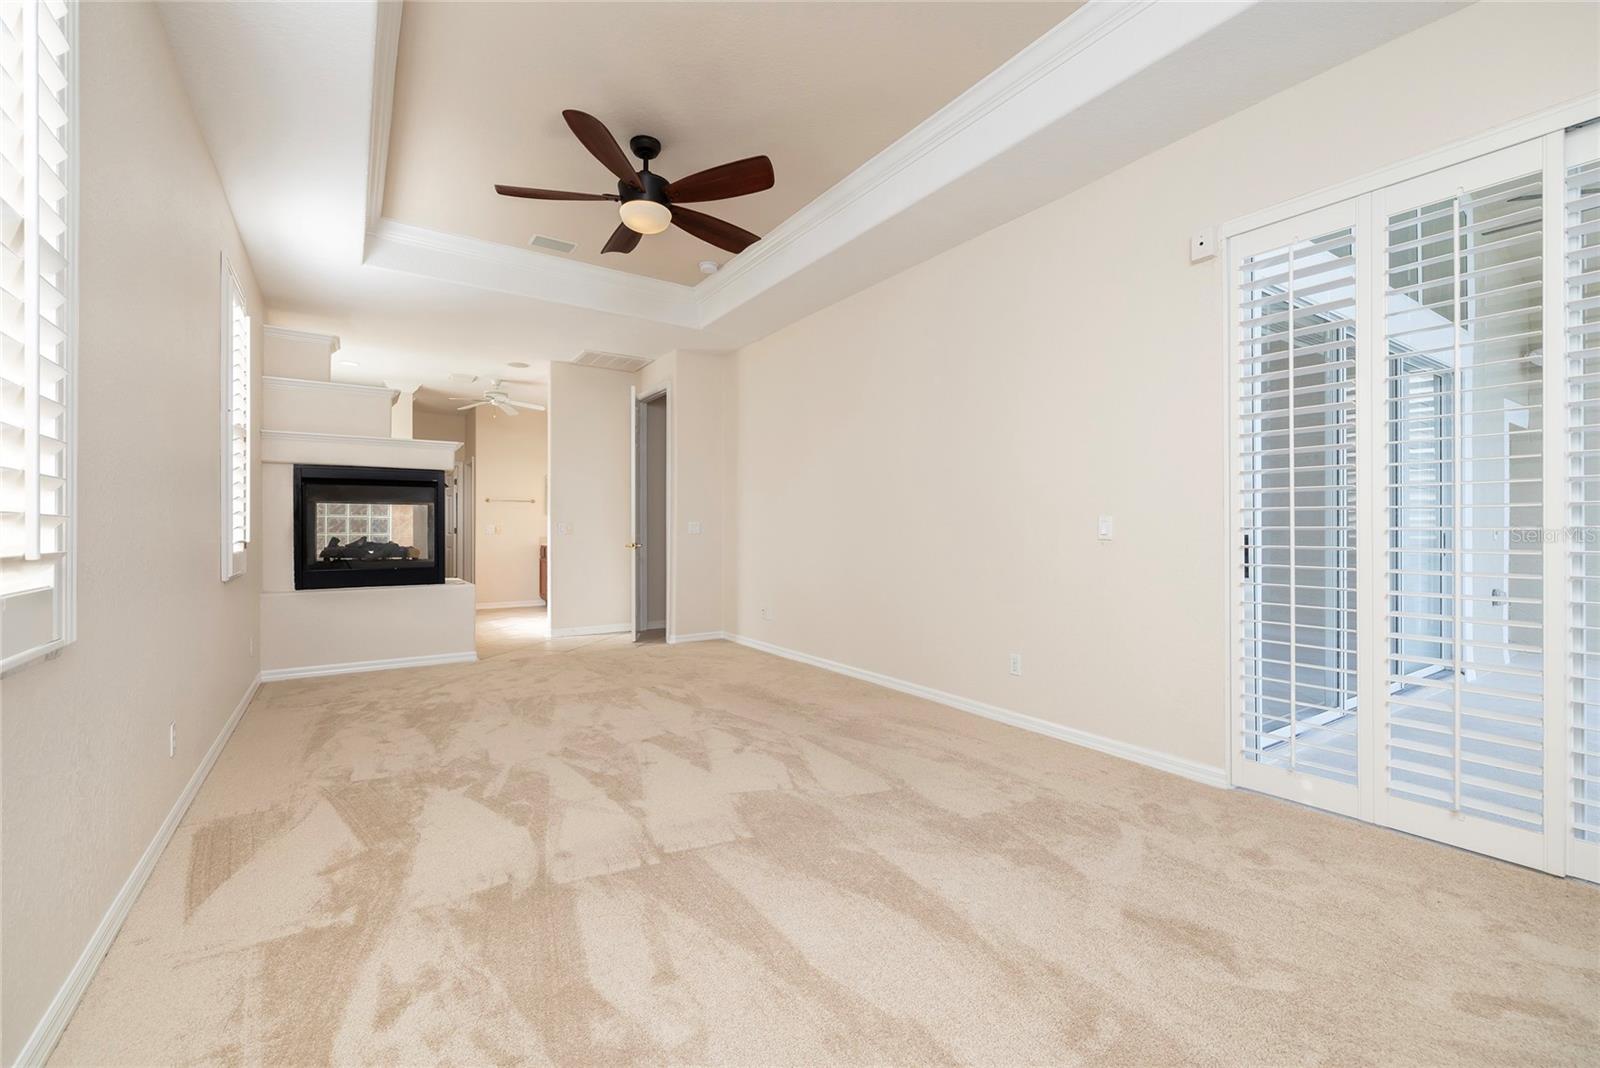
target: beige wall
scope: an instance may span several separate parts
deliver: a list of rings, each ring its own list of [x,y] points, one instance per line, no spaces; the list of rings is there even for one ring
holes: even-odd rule
[[[545,537],[545,478],[548,468],[548,427],[546,413],[525,410],[512,417],[487,405],[469,412],[474,427],[476,486],[473,505],[476,550],[474,578],[478,605],[538,602],[538,561],[540,541]],[[499,499],[532,500],[537,503],[512,503]]]
[[[157,13],[145,4],[84,4],[81,9],[81,140],[78,491],[78,640],[56,658],[26,666],[0,683],[3,801],[0,805],[0,955],[3,959],[0,1058],[11,1064],[255,674],[260,555],[252,546],[246,577],[220,582],[220,438],[216,416],[220,386],[219,253],[229,255],[257,324],[265,310],[213,167],[179,82]],[[177,757],[168,758],[168,723],[176,723]]]
[[[629,627],[632,619],[631,565],[626,545],[630,540],[630,391],[636,376],[563,362],[552,364],[549,413],[550,503],[549,589],[551,631]],[[480,427],[479,456],[483,447]]]
[[[1191,266],[1186,251],[1190,233],[1407,158],[1600,88],[1596,5],[1479,4],[1439,21],[1178,142],[1082,190],[807,318],[738,353],[731,499],[736,506],[729,628],[749,636],[1215,767],[1224,763],[1226,457],[1221,259]],[[1115,540],[1096,541],[1096,516],[1115,516]],[[1010,651],[1023,654],[1023,677],[1007,675]]]
[[[443,413],[421,408],[413,408],[413,437],[419,440],[430,440],[466,442],[466,417],[459,413]],[[457,460],[465,460],[465,449],[457,454]]]
[[[331,380],[331,361],[339,343],[336,337],[268,327],[264,330],[260,364],[265,375],[304,380],[327,381]]]
[[[722,631],[732,603],[725,603],[725,556],[734,550],[729,534],[726,498],[734,463],[731,413],[734,360],[730,354],[681,349],[657,360],[637,373],[642,396],[665,386],[669,389],[669,430],[673,468],[670,481],[672,528],[669,534],[669,634],[676,638]],[[691,524],[698,524],[699,534],[690,534]]]

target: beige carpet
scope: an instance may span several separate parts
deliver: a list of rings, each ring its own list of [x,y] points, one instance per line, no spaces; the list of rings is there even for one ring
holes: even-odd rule
[[[54,1063],[722,1064],[1568,1064],[1600,1061],[1600,891],[1243,792],[1219,791],[725,643],[635,648],[610,637],[525,646],[479,664],[266,685],[156,869],[55,1054]]]

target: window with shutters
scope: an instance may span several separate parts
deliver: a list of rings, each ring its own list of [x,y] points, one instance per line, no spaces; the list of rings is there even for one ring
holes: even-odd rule
[[[222,324],[223,439],[222,460],[224,474],[223,497],[223,541],[222,576],[224,581],[244,574],[250,533],[252,488],[251,481],[251,323],[242,289],[224,256],[222,268],[223,311]]]
[[[1391,169],[1364,189],[1350,182],[1325,202],[1225,226],[1233,410],[1230,414],[1233,614],[1229,776],[1233,783],[1545,870],[1600,881],[1600,122],[1573,105],[1549,129],[1532,119],[1492,149],[1477,145]]]
[[[0,4],[0,263],[0,671],[64,646],[73,636],[73,414],[76,175],[75,145],[76,73],[72,46],[76,31],[74,6],[59,0],[10,0]]]
[[[1569,446],[1568,450],[1570,578],[1570,777],[1572,834],[1586,854],[1589,878],[1600,878],[1600,708],[1600,158],[1588,158],[1571,165],[1563,183],[1566,195],[1565,230],[1567,291]]]
[[[1356,769],[1355,467],[1355,254],[1350,227],[1289,240],[1242,259],[1239,268],[1240,456],[1242,596],[1242,755],[1251,762],[1354,786]]]

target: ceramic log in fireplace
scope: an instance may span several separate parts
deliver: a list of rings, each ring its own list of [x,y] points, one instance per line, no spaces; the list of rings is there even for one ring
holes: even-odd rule
[[[444,472],[427,470],[296,465],[294,473],[295,589],[314,589],[443,583],[444,579]]]

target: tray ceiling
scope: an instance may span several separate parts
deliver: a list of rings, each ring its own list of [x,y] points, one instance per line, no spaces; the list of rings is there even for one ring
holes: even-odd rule
[[[677,230],[646,238],[632,255],[601,255],[600,248],[618,222],[614,203],[516,201],[493,193],[495,182],[592,192],[615,192],[615,180],[578,144],[560,117],[563,107],[587,111],[602,119],[624,147],[632,134],[651,133],[664,143],[653,169],[673,179],[730,160],[763,153],[773,158],[777,187],[745,198],[694,206],[763,235],[1067,16],[1076,3],[957,3],[548,3],[407,3],[403,14],[383,215],[400,222],[524,249],[536,233],[577,244],[571,254],[551,254],[688,285],[699,282],[702,259],[724,264],[732,257]]]

